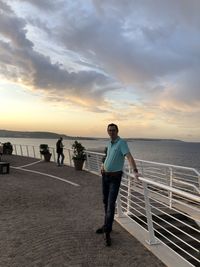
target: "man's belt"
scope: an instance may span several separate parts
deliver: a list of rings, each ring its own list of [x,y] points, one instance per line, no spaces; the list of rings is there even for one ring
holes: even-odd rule
[[[108,176],[116,176],[122,174],[122,171],[111,172],[107,172],[105,171],[102,173]]]

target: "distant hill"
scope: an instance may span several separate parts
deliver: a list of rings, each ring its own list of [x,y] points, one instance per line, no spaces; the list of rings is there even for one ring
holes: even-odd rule
[[[55,138],[59,138],[61,135],[63,138],[67,138],[67,136],[65,135],[49,132],[38,132],[40,131],[34,132],[15,131],[5,130],[0,130],[0,137],[17,138],[49,138],[47,139]]]
[[[123,138],[127,141],[174,141],[179,142],[183,142],[185,141],[174,139],[168,139],[154,138]]]
[[[109,138],[101,138],[89,137],[73,136],[69,136],[64,134],[49,132],[35,131],[37,132],[21,131],[16,131],[4,130],[0,130],[0,137],[7,138],[29,138],[48,139],[57,139],[61,136],[64,138],[62,139],[67,139],[90,140],[109,140]],[[168,139],[140,138],[124,138],[125,140],[130,141],[178,141],[182,142],[180,140],[172,139]]]
[[[73,139],[92,140],[96,140],[96,138],[88,137],[87,137],[69,136],[64,134],[49,132],[35,131],[37,132],[21,131],[16,131],[4,130],[0,130],[0,137],[7,138],[30,138],[47,139],[57,139],[62,136],[64,140],[65,139]]]

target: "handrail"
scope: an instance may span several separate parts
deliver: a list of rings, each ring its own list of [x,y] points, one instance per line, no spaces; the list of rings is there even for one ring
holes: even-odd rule
[[[155,165],[159,165],[168,167],[172,167],[179,168],[185,170],[189,170],[193,171],[199,176],[200,176],[200,172],[199,172],[194,168],[181,166],[179,165],[166,164],[166,163],[155,162],[143,160],[137,159],[135,158],[136,161],[146,163],[150,163]]]
[[[177,179],[173,179],[173,181],[178,183],[181,184],[186,185],[193,188],[195,190],[200,194],[200,190],[194,185],[187,182],[180,181]]]
[[[200,197],[189,193],[179,189],[171,187],[172,186],[168,186],[164,184],[153,181],[149,179],[145,178],[141,176],[140,175],[138,179],[143,182],[145,182],[149,184],[153,185],[161,189],[163,189],[181,196],[200,203]],[[125,174],[130,176],[131,177],[135,179],[135,175],[124,171]]]
[[[86,153],[88,153],[96,155],[104,156],[105,154],[100,152],[90,151],[91,150],[86,150]]]

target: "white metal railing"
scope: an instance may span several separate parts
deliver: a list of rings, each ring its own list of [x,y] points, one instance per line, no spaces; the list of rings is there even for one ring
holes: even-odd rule
[[[135,159],[141,176],[137,182],[130,172],[126,161],[125,163],[122,181],[119,195],[117,203],[117,209],[119,216],[127,216],[149,232],[149,245],[157,243],[158,241],[163,242],[172,247],[181,255],[186,258],[188,257],[190,262],[194,261],[194,266],[200,265],[200,229],[198,225],[200,226],[200,174],[196,169],[185,167]],[[100,176],[100,167],[104,154],[91,151],[86,151],[86,159],[84,169]],[[28,157],[41,158],[39,147],[24,145],[14,145],[14,154]],[[73,151],[64,147],[65,161],[66,165],[72,166],[72,159]],[[56,162],[56,157],[55,148],[49,147],[52,154],[51,160]]]
[[[200,225],[200,195],[194,194],[153,180],[145,177],[140,177],[138,182],[134,180],[134,175],[124,171],[120,194],[120,198],[118,198],[118,206],[121,206],[120,215],[122,210],[124,215],[128,216],[149,232],[149,244],[156,244],[159,240],[174,248],[174,250],[179,252],[178,254],[192,262],[194,262],[194,266],[199,266],[200,262],[200,227],[197,226]]]

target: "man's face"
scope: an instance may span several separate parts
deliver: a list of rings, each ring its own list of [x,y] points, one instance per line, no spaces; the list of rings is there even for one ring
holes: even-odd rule
[[[107,131],[108,133],[108,134],[112,140],[115,140],[117,138],[118,134],[118,132],[115,126],[109,126]]]

